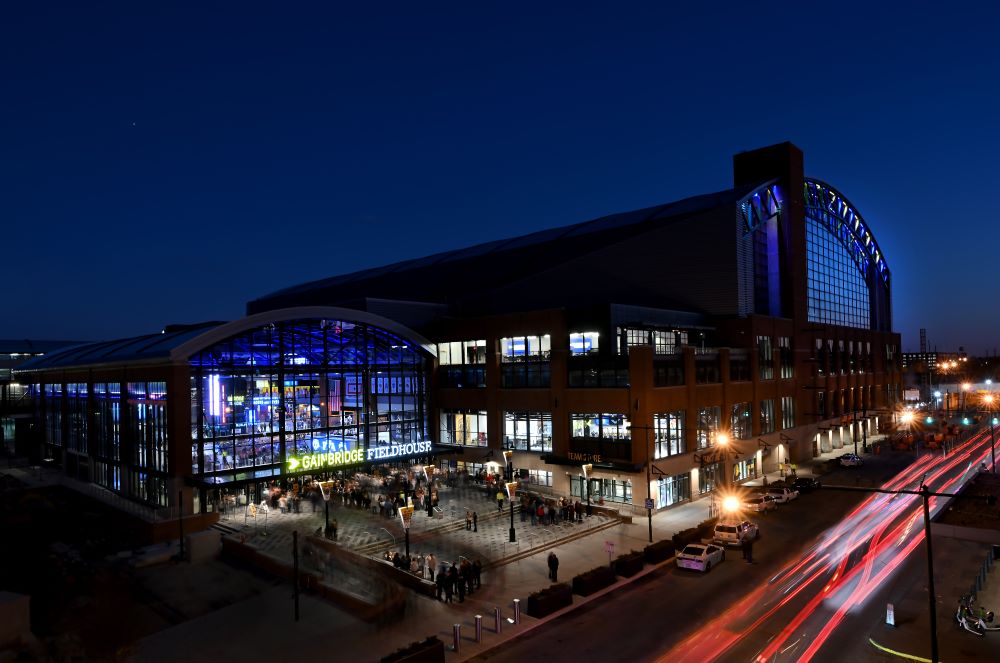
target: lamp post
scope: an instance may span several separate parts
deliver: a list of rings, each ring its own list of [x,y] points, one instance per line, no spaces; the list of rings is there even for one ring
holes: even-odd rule
[[[723,471],[722,483],[724,487],[732,485],[731,476],[726,465],[726,459],[727,455],[723,451],[722,456],[722,473]],[[729,435],[724,432],[720,431],[716,433],[716,443],[724,449],[727,449],[730,441]]]
[[[506,481],[510,482],[514,480],[513,473],[513,464],[512,462],[513,450],[505,450],[502,452],[505,460],[505,475]]]
[[[517,487],[517,482],[506,482],[506,488],[510,505],[510,519],[509,542],[516,542],[516,534],[514,526],[514,504]]]
[[[994,446],[995,448],[995,427],[997,422],[997,418],[993,416],[992,412],[994,401],[994,397],[991,393],[984,396],[983,400],[987,413],[990,418],[991,444],[991,455],[992,473],[996,474]]]
[[[409,532],[412,516],[415,509],[411,506],[407,505],[398,509],[404,531],[405,539],[405,553],[406,557],[409,557]]]

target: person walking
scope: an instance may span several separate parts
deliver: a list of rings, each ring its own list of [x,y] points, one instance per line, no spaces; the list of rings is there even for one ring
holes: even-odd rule
[[[554,552],[550,552],[547,560],[548,564],[549,572],[549,579],[554,582],[558,582],[557,578],[558,576],[558,569],[559,561],[557,557]]]
[[[753,541],[749,536],[744,539],[743,547],[744,545],[744,555],[746,563],[753,563]]]
[[[498,490],[496,494],[497,505],[498,507],[498,513],[502,513],[504,498],[502,491]]]
[[[478,515],[476,511],[472,511],[473,532],[478,532]]]
[[[476,559],[472,566],[473,575],[475,586],[477,589],[481,587],[481,577],[482,565],[479,559]]]

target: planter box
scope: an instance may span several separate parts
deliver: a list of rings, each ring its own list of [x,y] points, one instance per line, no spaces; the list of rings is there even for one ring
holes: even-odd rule
[[[644,549],[645,562],[653,564],[665,561],[674,555],[674,543],[670,540],[664,540],[648,545]]]
[[[642,571],[645,562],[643,553],[634,551],[629,554],[619,556],[614,563],[614,569],[616,574],[623,577],[631,577]]]
[[[616,581],[615,571],[607,566],[601,566],[574,577],[572,589],[573,593],[583,596],[588,596],[612,584]]]
[[[552,586],[528,596],[527,615],[539,618],[546,616],[572,604],[572,590],[569,584],[561,583]]]

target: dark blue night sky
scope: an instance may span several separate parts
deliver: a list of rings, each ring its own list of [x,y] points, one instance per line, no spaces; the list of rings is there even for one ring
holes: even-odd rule
[[[247,300],[292,284],[730,187],[732,154],[789,139],[806,152],[806,174],[831,183],[850,198],[869,222],[894,274],[895,326],[907,350],[918,348],[918,328],[927,327],[931,347],[980,354],[997,348],[997,168],[1000,10],[985,3],[790,3],[761,10],[752,3],[563,4],[537,3],[170,3],[8,2],[1,18],[0,203],[5,271],[0,338],[114,338],[157,331],[166,323],[239,318]]]

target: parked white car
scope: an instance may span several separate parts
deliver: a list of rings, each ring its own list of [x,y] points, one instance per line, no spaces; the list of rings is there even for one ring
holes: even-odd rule
[[[786,503],[799,497],[799,491],[792,488],[777,486],[768,488],[767,493],[774,498],[775,501],[779,503]]]
[[[861,467],[864,463],[863,459],[857,455],[852,453],[848,453],[840,456],[840,465],[844,467]]]
[[[716,524],[714,531],[714,543],[722,546],[731,545],[740,545],[746,540],[753,540],[759,537],[759,530],[757,525],[749,521],[744,520],[737,522],[721,522]]]
[[[769,494],[755,495],[747,497],[743,500],[742,507],[745,510],[750,510],[764,513],[777,508],[777,501]]]
[[[709,571],[713,565],[717,565],[725,560],[725,549],[712,544],[688,544],[681,552],[676,555],[676,563],[679,568],[683,568],[705,572]]]

